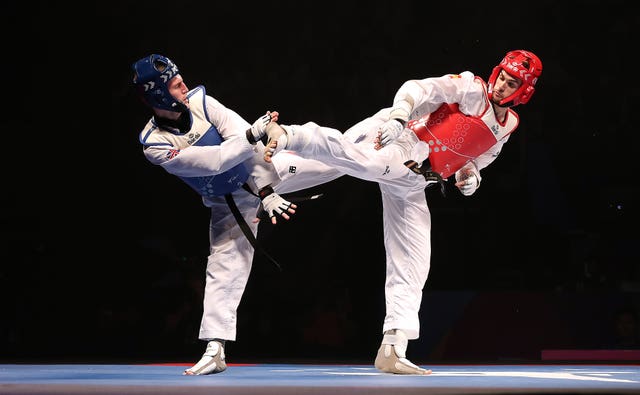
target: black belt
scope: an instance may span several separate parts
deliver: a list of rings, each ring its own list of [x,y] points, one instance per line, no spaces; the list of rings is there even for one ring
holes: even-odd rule
[[[440,191],[443,197],[446,197],[446,188],[445,181],[440,174],[433,171],[428,158],[419,166],[415,161],[411,160],[404,162],[404,165],[408,167],[412,171],[417,174],[422,174],[427,182],[437,183],[440,187]],[[428,187],[433,184],[428,184],[427,187]]]
[[[279,271],[283,271],[278,262],[265,250],[256,238],[236,205],[231,193],[225,195],[225,199],[233,215],[245,236],[253,247],[255,251],[259,251],[261,253],[278,268]],[[297,202],[305,200],[317,199],[323,195],[321,194],[302,197],[286,197],[282,195],[283,197],[292,202]],[[246,191],[255,196],[259,197],[256,193],[252,191],[250,187],[245,183],[243,187]]]
[[[249,226],[240,212],[237,206],[234,201],[231,193],[225,195],[225,199],[229,207],[237,222],[245,236],[253,247],[255,251],[259,251],[277,267],[280,272],[282,269],[278,262],[266,252],[255,237]]]

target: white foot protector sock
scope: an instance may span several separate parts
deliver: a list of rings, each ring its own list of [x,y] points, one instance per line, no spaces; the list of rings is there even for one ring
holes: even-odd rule
[[[382,343],[378,351],[374,364],[377,369],[386,373],[424,375],[430,375],[432,371],[418,367],[406,358],[406,352],[408,340],[403,331],[397,329],[388,331],[384,335]]]
[[[224,371],[227,367],[225,360],[224,347],[219,341],[209,341],[205,352],[201,359],[192,367],[184,371],[184,375],[203,375],[219,373]]]
[[[268,141],[265,150],[265,159],[268,163],[267,157],[271,157],[283,150],[304,151],[310,143],[314,134],[323,132],[316,130],[313,126],[297,125],[288,125],[286,126],[280,125],[275,122],[271,122],[266,128],[266,132],[268,137]]]

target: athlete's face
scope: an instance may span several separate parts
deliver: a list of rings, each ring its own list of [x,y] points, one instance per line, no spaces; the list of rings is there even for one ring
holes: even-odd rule
[[[182,78],[180,74],[178,74],[170,80],[167,86],[170,93],[174,98],[189,107],[189,101],[187,97],[188,89]]]
[[[503,70],[501,70],[494,84],[493,91],[493,102],[498,103],[505,98],[510,96],[519,88],[521,84],[521,80],[511,76]]]

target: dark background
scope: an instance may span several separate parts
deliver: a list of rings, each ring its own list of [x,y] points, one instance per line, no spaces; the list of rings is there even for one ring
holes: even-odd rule
[[[205,348],[197,339],[208,242],[208,211],[189,187],[144,159],[137,135],[151,114],[132,93],[130,64],[149,53],[162,53],[177,63],[188,87],[205,84],[207,92],[251,122],[267,110],[278,110],[283,124],[311,121],[343,130],[389,104],[403,81],[469,70],[485,79],[509,49],[529,49],[542,59],[544,70],[531,103],[516,108],[522,122],[495,162],[483,171],[483,185],[474,196],[464,198],[449,182],[446,199],[427,189],[433,219],[431,272],[424,291],[421,339],[411,344],[408,355],[416,362],[471,360],[537,360],[542,349],[638,348],[637,337],[620,341],[614,330],[619,312],[639,313],[638,193],[637,70],[638,14],[624,1],[538,2],[534,6],[503,2],[475,4],[416,1],[325,2],[277,1],[261,4],[191,1],[140,1],[69,5],[11,1],[3,3],[3,131],[0,296],[0,358],[11,360],[196,360]],[[281,273],[259,254],[239,311],[238,340],[227,345],[228,362],[255,360],[357,360],[371,363],[380,340],[384,305],[384,259],[380,198],[377,184],[346,177],[312,189],[325,194],[320,200],[303,204],[292,220],[276,227],[262,223],[259,237],[283,268]]]

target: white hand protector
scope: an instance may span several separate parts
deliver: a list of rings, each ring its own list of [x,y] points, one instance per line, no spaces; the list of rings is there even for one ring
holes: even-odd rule
[[[469,170],[464,170],[462,169],[455,173],[456,185],[463,195],[468,196],[473,194],[477,189],[479,185],[479,181],[476,175],[473,171]]]
[[[277,112],[269,112],[269,110],[266,114],[259,118],[252,124],[251,128],[247,130],[247,139],[253,144],[262,139],[266,134],[266,128],[269,123],[273,120],[277,120],[278,114]]]
[[[273,191],[272,187],[268,186],[263,188],[259,192],[259,196],[262,201],[262,208],[269,216],[273,224],[277,224],[277,217],[281,217],[287,220],[290,218],[288,214],[294,214],[297,207],[296,205],[288,201]]]
[[[380,133],[379,142],[380,146],[385,146],[389,144],[396,139],[404,131],[404,126],[401,122],[396,119],[390,119],[383,124],[380,129]]]

